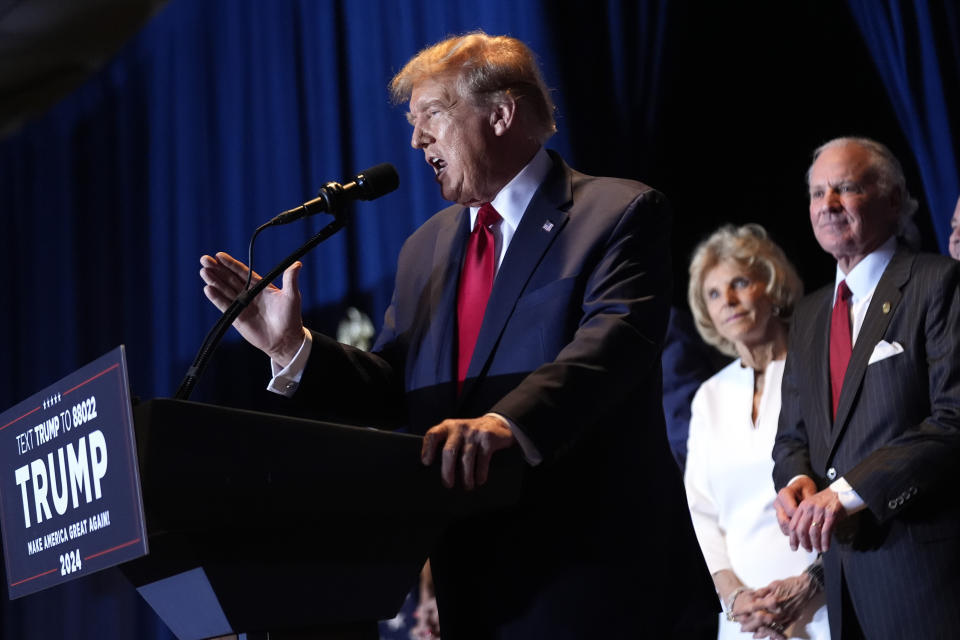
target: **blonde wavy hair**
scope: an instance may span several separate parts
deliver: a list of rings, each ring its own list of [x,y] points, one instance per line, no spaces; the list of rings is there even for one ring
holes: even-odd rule
[[[738,227],[727,225],[723,226],[698,245],[693,254],[689,268],[688,302],[695,321],[696,328],[703,339],[726,355],[737,356],[734,344],[720,335],[710,317],[703,294],[703,282],[709,271],[723,261],[732,260],[744,267],[754,276],[766,281],[765,291],[774,306],[775,315],[784,322],[789,317],[797,300],[803,295],[803,285],[796,271],[779,246],[770,240],[765,229],[757,224],[748,224]]]

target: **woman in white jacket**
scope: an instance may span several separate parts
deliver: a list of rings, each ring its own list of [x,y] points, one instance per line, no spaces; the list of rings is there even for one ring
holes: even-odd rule
[[[773,505],[776,495],[772,479],[773,462],[771,456],[780,410],[780,388],[786,352],[789,313],[802,292],[802,283],[781,250],[759,225],[721,228],[697,248],[691,261],[688,297],[698,330],[705,340],[736,360],[704,383],[693,398],[685,479],[688,502],[697,536],[724,609],[720,621],[719,638],[748,638],[744,631],[756,631],[758,637],[787,638],[829,638],[826,610],[817,574],[816,554],[791,550],[778,525]]]

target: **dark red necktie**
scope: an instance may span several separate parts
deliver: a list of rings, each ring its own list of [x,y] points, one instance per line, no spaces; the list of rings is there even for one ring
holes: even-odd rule
[[[464,262],[459,281],[457,310],[458,316],[458,392],[462,388],[481,326],[488,299],[492,288],[495,271],[495,255],[494,238],[490,227],[501,219],[495,209],[488,203],[482,205],[478,212],[475,226],[469,238]]]
[[[841,281],[837,289],[836,299],[831,318],[830,343],[830,375],[832,398],[832,417],[835,418],[844,377],[852,352],[852,343],[850,321],[850,306],[849,301],[851,293],[845,282]]]

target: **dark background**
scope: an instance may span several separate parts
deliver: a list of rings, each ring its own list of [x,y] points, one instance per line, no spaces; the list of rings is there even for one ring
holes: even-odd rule
[[[127,345],[133,392],[144,398],[171,395],[216,314],[201,293],[197,258],[222,249],[244,258],[250,231],[272,215],[312,197],[319,185],[380,162],[394,162],[401,176],[401,189],[375,202],[358,204],[351,228],[308,256],[302,280],[308,325],[332,333],[348,305],[360,307],[379,325],[392,288],[394,263],[403,239],[443,204],[421,154],[410,149],[404,106],[390,106],[385,84],[413,53],[445,36],[478,28],[522,38],[537,52],[557,102],[559,134],[548,144],[582,172],[640,179],[665,192],[673,204],[674,301],[685,305],[686,263],[695,244],[722,223],[760,222],[782,246],[811,290],[832,278],[833,262],[818,249],[808,225],[804,177],[812,149],[836,135],[865,135],[885,142],[904,163],[908,184],[921,205],[916,218],[927,250],[943,249],[958,188],[956,159],[960,26],[955,2],[713,2],[705,0],[614,2],[392,2],[171,0],[101,68],[61,101],[0,141],[0,265],[8,282],[0,309],[0,333],[6,337],[0,374],[0,407],[6,408],[121,343]],[[107,571],[0,607],[3,638],[170,638],[169,633],[116,572]],[[269,365],[231,332],[193,397],[226,405],[276,409],[283,405],[264,390]],[[326,222],[315,219],[264,233],[254,263],[263,272]]]

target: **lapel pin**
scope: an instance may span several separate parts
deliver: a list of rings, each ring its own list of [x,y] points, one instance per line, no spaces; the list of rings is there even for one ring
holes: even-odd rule
[[[883,314],[887,314],[890,312],[891,306],[889,302],[885,301],[882,305],[882,310]]]
[[[554,228],[554,224],[552,221],[548,220],[543,224],[542,229],[546,232],[550,232]]]

